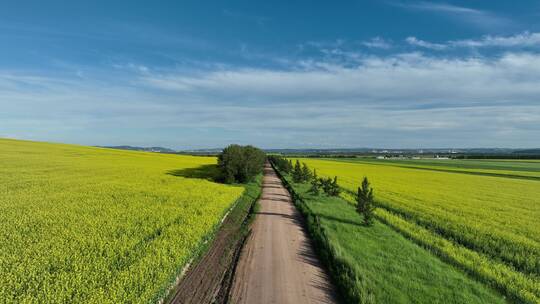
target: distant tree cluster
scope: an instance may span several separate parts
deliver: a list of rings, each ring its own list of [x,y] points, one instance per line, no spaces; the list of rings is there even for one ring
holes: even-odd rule
[[[226,147],[218,157],[218,167],[220,170],[222,180],[226,183],[243,183],[251,181],[255,176],[262,172],[266,158],[266,154],[261,150],[252,146],[242,146],[234,144]]]
[[[340,188],[337,182],[337,176],[333,178],[318,177],[316,170],[311,171],[306,163],[301,163],[297,159],[291,173],[292,175],[293,182],[298,183],[311,183],[310,193],[317,195],[319,194],[321,189],[326,195],[332,196],[339,196],[340,192]]]
[[[333,179],[329,177],[318,177],[316,170],[311,171],[306,163],[301,163],[297,159],[294,165],[291,160],[277,155],[273,155],[268,158],[281,172],[292,175],[292,179],[294,183],[308,183],[312,184],[308,192],[314,195],[318,195],[322,192],[329,196],[339,196],[341,189],[338,184],[338,180],[336,175]],[[361,185],[358,189],[356,196],[356,210],[363,218],[363,224],[370,227],[373,223],[375,206],[373,190],[366,176],[364,178]]]
[[[527,150],[514,151],[512,154],[465,154],[452,156],[452,158],[457,159],[540,159],[540,149],[531,149]]]
[[[297,160],[294,166],[292,173],[293,182],[298,183],[303,183],[307,182],[312,179],[312,174],[309,168],[305,163],[301,164],[300,164],[299,160]]]
[[[286,174],[290,174],[291,173],[293,169],[293,165],[291,160],[278,155],[269,155],[268,157],[269,161],[273,163],[277,168],[277,169]]]

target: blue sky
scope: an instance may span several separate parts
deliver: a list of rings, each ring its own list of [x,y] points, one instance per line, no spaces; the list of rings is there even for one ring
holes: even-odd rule
[[[46,1],[1,1],[0,9],[0,137],[62,142],[90,145],[157,145],[183,149],[220,147],[230,143],[253,144],[268,148],[392,147],[399,148],[434,147],[537,147],[540,136],[540,1],[399,1],[380,1],[188,1]]]

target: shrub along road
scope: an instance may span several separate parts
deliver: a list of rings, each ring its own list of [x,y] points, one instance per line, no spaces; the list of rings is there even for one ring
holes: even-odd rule
[[[336,303],[335,290],[316,256],[306,233],[303,229],[301,215],[295,208],[287,191],[270,165],[266,165],[264,172],[263,191],[260,203],[261,207],[256,216],[251,235],[244,247],[238,263],[231,293],[231,303]]]

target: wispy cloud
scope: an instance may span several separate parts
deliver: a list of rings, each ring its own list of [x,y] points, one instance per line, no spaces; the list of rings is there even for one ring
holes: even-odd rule
[[[360,146],[368,144],[378,146],[478,146],[487,145],[530,146],[540,134],[540,107],[538,103],[540,75],[540,55],[532,53],[508,53],[495,59],[469,57],[452,59],[426,56],[418,52],[388,56],[370,56],[359,54],[355,65],[321,61],[297,62],[285,69],[225,67],[195,71],[140,69],[136,63],[120,69],[113,82],[106,72],[83,79],[32,73],[14,73],[0,70],[0,133],[44,140],[54,140],[88,144],[112,144],[117,143],[163,145],[175,147],[216,147],[235,141],[277,147],[292,147],[301,145]]]
[[[471,48],[483,48],[492,47],[507,48],[540,47],[540,33],[535,32],[533,33],[527,31],[519,34],[508,36],[503,36],[487,35],[477,39],[452,40],[441,43],[435,43],[419,39],[413,36],[406,38],[406,42],[411,45],[434,50],[444,50],[452,48],[468,47]]]
[[[479,102],[490,104],[518,99],[522,101],[534,102],[540,92],[537,82],[540,74],[540,55],[529,53],[509,53],[497,59],[477,58],[449,59],[429,57],[421,54],[411,53],[386,57],[360,56],[358,66],[350,67],[333,64],[324,65],[315,63],[300,70],[236,69],[211,72],[195,76],[171,74],[152,77],[144,77],[140,80],[152,87],[191,93],[196,92],[220,96],[223,101],[240,97],[245,100],[257,100],[261,102],[277,99],[296,101],[325,101],[332,100],[364,102],[376,102],[393,105],[398,107],[407,104],[409,99],[411,105],[420,102],[436,103],[453,100],[457,103]]]
[[[453,18],[459,22],[463,22],[472,25],[483,28],[490,28],[507,26],[512,23],[509,19],[488,11],[463,6],[459,6],[442,2],[433,2],[422,1],[418,2],[407,3],[399,2],[390,2],[390,4],[396,6],[411,10],[438,13]]]
[[[474,47],[521,47],[540,46],[540,33],[523,32],[523,33],[511,36],[498,36],[488,35],[476,40],[475,39],[471,39],[452,41],[449,42],[449,45],[455,46]]]
[[[401,4],[402,6],[415,9],[433,11],[449,13],[458,14],[481,15],[485,14],[485,12],[477,9],[468,8],[445,3],[427,2],[417,2],[415,3],[405,4]]]
[[[418,38],[410,36],[412,37],[406,37],[406,42],[411,45],[429,49],[438,50],[442,50],[447,48],[448,46],[444,44],[434,43],[418,39]]]
[[[391,42],[380,37],[375,37],[367,41],[362,42],[363,45],[366,46],[370,48],[389,49],[392,47],[392,43]]]
[[[396,134],[424,134],[426,141],[442,136],[446,139],[439,144],[446,145],[461,142],[463,146],[463,136],[475,138],[476,142],[470,141],[468,145],[493,145],[503,140],[507,142],[514,141],[511,137],[519,134],[523,141],[511,145],[526,145],[532,137],[540,133],[540,127],[535,122],[540,116],[540,106],[536,103],[540,89],[537,85],[540,72],[540,55],[524,53],[507,54],[496,60],[478,58],[444,59],[412,53],[387,57],[363,56],[356,67],[349,67],[317,63],[300,70],[237,69],[211,72],[194,76],[173,74],[141,78],[142,82],[152,87],[175,92],[180,95],[197,96],[197,100],[211,100],[220,108],[227,109],[230,101],[249,106],[250,118],[246,117],[231,123],[237,128],[242,128],[248,120],[252,126],[302,134],[301,138],[311,138],[316,141],[314,132],[321,134],[344,134],[343,138],[350,136],[356,131],[366,135],[362,140],[378,141],[370,135],[378,134],[398,145],[400,140]],[[426,144],[416,137],[418,145]],[[476,130],[472,136],[469,130]]]
[[[326,41],[308,41],[304,43],[298,44],[298,48],[302,50],[310,48],[318,49],[319,50],[340,48],[348,42],[343,39],[334,39],[336,40]]]
[[[2,34],[16,37],[27,40],[38,41],[51,41],[57,44],[59,39],[69,41],[90,41],[94,44],[104,43],[102,42],[134,45],[167,47],[202,50],[206,50],[212,47],[212,42],[185,34],[176,30],[170,29],[159,28],[150,24],[138,23],[133,23],[122,21],[111,21],[105,22],[101,22],[96,22],[93,27],[84,31],[79,31],[66,27],[62,28],[48,25],[36,25],[4,22],[0,24],[0,30]]]

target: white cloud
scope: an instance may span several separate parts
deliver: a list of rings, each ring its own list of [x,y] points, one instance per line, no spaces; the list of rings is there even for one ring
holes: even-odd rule
[[[37,75],[32,73],[16,74],[0,71],[0,134],[30,134],[32,138],[90,144],[132,144],[165,145],[173,147],[216,147],[233,141],[277,147],[294,147],[302,143],[321,143],[332,146],[377,146],[398,147],[450,145],[455,146],[533,146],[540,135],[540,85],[540,55],[532,53],[509,53],[497,58],[436,58],[414,52],[387,57],[358,55],[356,66],[315,61],[299,63],[286,70],[224,67],[210,71],[189,72],[159,71],[152,67],[143,73],[126,70],[123,81],[113,81],[104,74],[97,80]]]
[[[375,37],[370,40],[362,42],[363,45],[371,48],[390,49],[392,46],[391,42],[384,39],[380,37]]]
[[[411,45],[434,50],[446,50],[454,48],[468,47],[473,48],[486,48],[491,47],[508,48],[531,47],[540,47],[540,33],[534,32],[532,33],[527,31],[519,34],[508,36],[487,35],[477,39],[450,40],[444,43],[435,43],[419,39],[413,36],[406,38],[406,42]]]
[[[411,45],[430,49],[437,50],[443,50],[447,48],[448,46],[444,44],[434,43],[429,42],[415,38],[417,37],[406,37],[406,42],[410,44]]]
[[[187,94],[200,94],[216,96],[223,100],[232,99],[265,101],[275,99],[294,101],[313,100],[321,101],[336,100],[344,100],[367,103],[373,106],[377,102],[389,102],[397,105],[439,101],[463,103],[472,102],[483,102],[488,104],[518,100],[532,102],[540,95],[540,55],[527,53],[507,54],[497,59],[477,58],[449,59],[428,57],[417,53],[412,53],[388,57],[363,56],[356,67],[348,67],[337,65],[316,65],[299,70],[237,69],[211,72],[193,76],[171,74],[140,79],[151,87],[177,91]]]
[[[449,42],[449,45],[460,47],[521,47],[540,46],[540,33],[523,32],[523,33],[511,36],[496,36],[488,35],[476,40],[474,39],[458,40]]]

